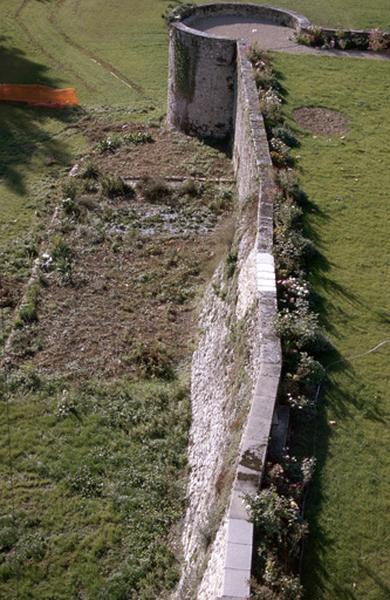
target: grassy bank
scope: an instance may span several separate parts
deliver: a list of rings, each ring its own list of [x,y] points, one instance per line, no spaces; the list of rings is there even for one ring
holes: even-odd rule
[[[354,359],[350,358],[367,351],[384,339],[390,339],[387,260],[388,254],[387,205],[390,176],[386,162],[386,141],[390,133],[390,112],[386,93],[389,65],[385,64],[311,57],[278,56],[274,62],[283,75],[283,84],[288,92],[286,108],[303,144],[299,149],[302,186],[313,203],[313,210],[307,215],[307,228],[322,254],[312,265],[311,282],[317,295],[317,307],[336,350],[326,357],[330,380],[321,403],[313,450],[318,460],[318,469],[307,504],[307,516],[311,525],[311,534],[305,551],[304,576],[307,599],[352,599],[377,600],[388,597],[389,587],[387,563],[389,525],[387,508],[389,459],[387,451],[389,402],[386,394],[388,389],[390,345],[385,345],[378,352]],[[348,131],[343,135],[315,135],[298,128],[292,117],[294,108],[315,105],[342,111],[348,117]],[[306,442],[314,438],[310,430]]]

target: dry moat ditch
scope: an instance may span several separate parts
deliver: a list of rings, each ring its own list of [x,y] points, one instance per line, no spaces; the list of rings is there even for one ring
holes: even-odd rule
[[[197,304],[218,263],[228,257],[230,272],[235,268],[230,249],[234,232],[234,185],[231,162],[227,154],[183,135],[154,126],[129,123],[109,125],[86,118],[78,123],[90,142],[90,148],[54,186],[37,237],[41,241],[36,250],[35,274],[25,288],[20,285],[5,295],[8,323],[14,315],[14,327],[3,363],[1,382],[7,417],[2,436],[0,480],[4,495],[0,520],[0,594],[18,598],[18,589],[34,590],[32,598],[41,598],[55,589],[58,598],[164,598],[175,583],[180,552],[178,523],[184,512],[188,434],[190,415],[188,383],[190,361],[196,337]],[[2,286],[12,289],[5,277]]]

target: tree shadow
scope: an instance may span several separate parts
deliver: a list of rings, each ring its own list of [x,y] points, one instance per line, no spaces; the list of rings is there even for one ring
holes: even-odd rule
[[[7,186],[20,196],[26,192],[25,180],[26,176],[24,167],[28,167],[37,156],[46,156],[48,160],[63,166],[68,164],[71,158],[64,143],[52,135],[46,126],[51,121],[58,121],[66,124],[75,122],[83,111],[79,108],[57,109],[49,109],[28,106],[22,103],[12,103],[0,102],[0,178]],[[0,83],[23,84],[40,84],[55,87],[61,87],[61,81],[49,75],[47,66],[31,60],[19,49],[8,45],[6,37],[0,37]]]

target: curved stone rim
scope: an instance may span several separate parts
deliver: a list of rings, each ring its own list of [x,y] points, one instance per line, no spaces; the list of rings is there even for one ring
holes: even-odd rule
[[[216,3],[208,3],[197,5],[192,8],[191,13],[170,23],[170,27],[174,27],[182,31],[195,36],[207,39],[215,39],[229,42],[246,41],[241,38],[234,38],[207,33],[193,27],[191,27],[191,21],[197,17],[206,16],[211,16],[207,11],[212,10],[217,15],[245,16],[245,8],[258,13],[259,18],[264,17],[264,9],[272,13],[277,16],[286,17],[292,20],[293,25],[285,25],[286,27],[300,31],[312,27],[312,23],[304,16],[292,11],[285,9],[277,8],[270,5],[263,4],[245,3],[218,2]]]

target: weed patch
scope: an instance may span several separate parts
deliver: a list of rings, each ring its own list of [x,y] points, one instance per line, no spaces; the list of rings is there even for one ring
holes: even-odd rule
[[[1,463],[2,513],[0,520],[0,591],[4,597],[15,598],[16,580],[36,598],[41,598],[55,587],[58,598],[77,597],[80,589],[91,599],[123,597],[131,599],[162,597],[177,581],[177,565],[170,543],[170,531],[183,509],[189,405],[187,389],[178,383],[117,381],[110,384],[92,381],[71,385],[65,381],[36,377],[32,380],[33,373],[15,371],[5,386],[4,397],[12,394],[9,417],[13,426],[11,435],[12,467],[21,485],[12,491],[9,484],[9,456],[5,445],[0,448]],[[68,409],[58,412],[58,406],[64,403],[64,395]],[[6,423],[2,421],[2,440],[6,437]]]

